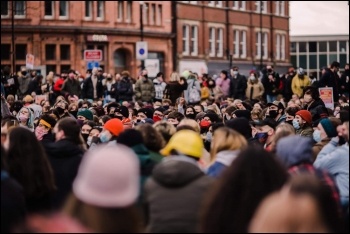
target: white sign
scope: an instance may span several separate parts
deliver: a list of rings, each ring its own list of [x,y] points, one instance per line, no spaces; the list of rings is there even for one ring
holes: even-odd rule
[[[148,76],[151,77],[156,77],[157,74],[160,70],[160,64],[158,59],[146,59],[145,62],[145,67],[148,73]]]
[[[136,59],[140,60],[144,60],[147,59],[148,55],[148,46],[147,42],[143,41],[140,41],[136,42]]]
[[[334,110],[334,106],[333,93],[333,87],[322,87],[324,88],[319,88],[319,91],[320,97],[324,103],[326,107],[326,108],[330,108],[330,109]]]
[[[207,73],[208,69],[206,64],[205,61],[197,61],[191,60],[193,61],[180,61],[179,64],[179,73],[181,74],[186,70],[197,73],[198,74]]]
[[[26,68],[30,69],[34,69],[34,55],[30,54],[27,54],[26,57]]]

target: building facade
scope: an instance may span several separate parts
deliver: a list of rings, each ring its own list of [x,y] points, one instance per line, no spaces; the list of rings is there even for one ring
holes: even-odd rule
[[[291,66],[289,54],[289,1],[178,1],[173,3],[172,11],[177,24],[174,32],[177,36],[174,48],[174,65],[180,72],[186,69],[190,69],[196,72],[209,72],[209,74],[217,74],[222,70],[226,70],[231,66],[239,66],[241,73],[247,73],[253,69],[258,69],[267,64],[274,64],[275,70],[286,73],[288,66]]]
[[[345,64],[349,62],[349,35],[320,35],[316,36],[290,36],[291,42],[291,61],[294,67],[301,67],[306,70],[307,74],[311,74],[315,77],[320,78],[321,74],[321,67],[327,67],[334,61],[338,61],[340,64],[340,70],[344,69]]]
[[[133,77],[137,76],[140,69],[141,61],[136,59],[136,42],[141,41],[141,23],[140,16],[143,15],[143,38],[148,44],[148,56],[144,64],[149,67],[150,72],[162,71],[168,75],[173,70],[171,30],[171,5],[169,1],[151,1],[143,2],[140,8],[140,1],[1,1],[1,66],[12,66],[15,62],[15,71],[19,71],[21,66],[26,66],[26,54],[34,55],[34,68],[44,73],[51,71],[59,73],[68,69],[76,69],[84,74],[90,62],[95,62],[107,72],[112,73],[128,70]],[[102,50],[102,57],[100,61],[84,61],[84,50]],[[11,57],[14,50],[15,58]],[[15,45],[12,49],[12,39]]]

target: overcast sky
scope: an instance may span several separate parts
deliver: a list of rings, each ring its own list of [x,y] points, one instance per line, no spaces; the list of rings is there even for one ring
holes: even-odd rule
[[[290,1],[290,36],[301,35],[318,35],[341,34],[349,35],[349,8],[348,1],[324,1],[326,2],[316,1],[313,2],[309,1]]]

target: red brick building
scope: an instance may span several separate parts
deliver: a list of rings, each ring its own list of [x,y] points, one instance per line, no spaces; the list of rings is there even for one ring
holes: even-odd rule
[[[136,59],[136,42],[141,40],[140,25],[140,1],[13,1],[1,1],[1,66],[12,66],[12,13],[14,17],[15,68],[18,72],[20,67],[25,65],[26,53],[33,54],[35,58],[35,67],[45,73],[51,71],[60,72],[71,68],[80,71],[84,74],[88,64],[83,58],[83,51],[89,49],[95,49],[102,50],[103,55],[99,65],[104,68],[106,72],[115,73],[124,70],[130,70],[132,77],[138,74],[141,61]],[[144,40],[148,42],[148,60],[144,61],[146,66],[159,66],[159,70],[169,74],[173,69],[171,42],[171,26],[170,1],[146,1],[144,5],[143,12]]]
[[[259,69],[260,65],[273,64],[277,70],[285,72],[287,66],[291,65],[289,58],[289,1],[177,1],[176,6],[173,6],[173,13],[177,13],[175,16],[177,23],[176,31],[177,37],[176,51],[174,56],[175,66],[181,71],[185,69],[191,69],[198,72],[209,71],[209,74],[218,73],[224,69],[228,69],[230,65],[230,56],[232,56],[232,65],[236,65],[240,67],[240,71],[245,73],[254,68]]]

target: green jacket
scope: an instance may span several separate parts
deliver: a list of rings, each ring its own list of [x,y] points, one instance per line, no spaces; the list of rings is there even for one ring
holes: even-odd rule
[[[149,102],[153,101],[153,99],[155,96],[155,90],[154,85],[151,79],[148,79],[142,78],[138,80],[135,85],[135,96],[137,101]]]

